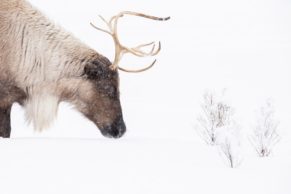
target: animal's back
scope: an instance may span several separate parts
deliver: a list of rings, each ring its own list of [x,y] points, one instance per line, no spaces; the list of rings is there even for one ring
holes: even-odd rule
[[[60,27],[56,25],[48,19],[40,12],[24,0],[0,0],[0,79],[4,79],[12,72],[15,82],[22,88],[28,85],[35,85],[36,83],[56,80],[60,77],[70,76],[73,74],[80,74],[82,67],[79,65],[77,70],[76,64],[79,62],[78,56],[87,56],[83,53],[94,53],[94,52]],[[74,57],[74,61],[70,60]],[[66,61],[70,61],[70,63],[66,63]]]
[[[13,10],[13,9],[21,7],[21,4],[25,3],[22,1],[24,0],[1,0],[0,3],[0,11],[4,11]]]

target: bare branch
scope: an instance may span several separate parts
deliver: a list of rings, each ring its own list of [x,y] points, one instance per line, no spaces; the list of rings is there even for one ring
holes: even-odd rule
[[[232,108],[226,104],[221,101],[217,99],[214,93],[209,92],[204,94],[203,98],[203,102],[201,106],[203,113],[199,116],[198,121],[201,127],[196,130],[200,130],[199,134],[204,134],[203,139],[208,143],[206,144],[214,145],[216,144],[217,136],[217,131],[228,123],[232,114]]]
[[[274,146],[279,142],[281,138],[277,132],[278,124],[278,122],[274,120],[274,115],[275,111],[271,103],[267,102],[260,110],[260,115],[259,113],[258,118],[256,126],[254,129],[253,133],[249,139],[255,150],[260,157],[266,157],[270,155]]]

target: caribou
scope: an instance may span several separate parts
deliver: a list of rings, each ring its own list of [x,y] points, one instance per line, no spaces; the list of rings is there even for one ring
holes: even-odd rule
[[[93,122],[105,137],[115,138],[119,138],[125,133],[126,128],[123,117],[119,91],[119,74],[117,70],[136,73],[145,71],[149,69],[155,64],[156,60],[148,66],[144,68],[133,70],[127,69],[119,66],[119,62],[124,54],[129,53],[139,57],[154,56],[160,52],[161,48],[161,43],[152,42],[131,48],[125,46],[119,41],[117,28],[119,19],[125,16],[135,16],[153,20],[164,21],[170,18],[162,18],[134,12],[127,11],[121,12],[107,21],[101,16],[99,17],[107,24],[108,29],[102,29],[91,23],[94,28],[110,35],[113,39],[115,47],[115,58],[112,62],[107,58],[89,47],[57,25],[50,21],[47,17],[25,0],[0,0],[0,137],[9,138],[11,133],[10,115],[12,104],[17,103],[24,107],[27,120],[33,123],[34,129],[40,131],[49,127],[56,116],[58,108],[60,102],[68,102],[72,105],[87,118]]]

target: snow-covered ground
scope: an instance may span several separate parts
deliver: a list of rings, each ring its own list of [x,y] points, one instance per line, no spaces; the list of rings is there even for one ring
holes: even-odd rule
[[[121,20],[120,27],[121,38],[124,43],[133,45],[154,40],[162,40],[162,51],[158,56],[158,61],[154,68],[147,72],[137,75],[121,73],[121,102],[128,131],[122,140],[104,139],[94,125],[66,104],[60,106],[58,118],[51,129],[40,134],[33,131],[32,126],[26,126],[23,111],[20,106],[14,105],[12,112],[12,139],[0,139],[0,193],[7,194],[145,194],[212,194],[216,193],[229,194],[291,194],[291,92],[290,88],[291,78],[291,3],[287,0],[246,0],[242,1],[224,0],[205,0],[190,1],[186,0],[158,2],[153,0],[136,1],[132,0],[115,1],[111,0],[76,0],[72,1],[58,0],[29,0],[36,6],[46,13],[50,18],[66,28],[87,44],[111,59],[113,54],[113,46],[111,38],[90,28],[89,21],[100,24],[96,16],[100,14],[107,18],[122,10],[138,11],[160,16],[172,16],[171,21],[160,23],[131,18]],[[235,114],[243,136],[241,155],[243,159],[240,166],[234,169],[229,168],[217,147],[207,146],[196,133],[197,115],[201,113],[202,94],[208,89],[218,91],[227,88],[226,96],[227,100],[235,110]],[[273,100],[277,119],[280,123],[278,129],[281,140],[274,148],[273,154],[267,158],[259,158],[247,139],[255,121],[255,112],[269,97]],[[130,67],[152,61],[132,58],[128,56],[122,62],[123,66]]]
[[[194,193],[207,194],[219,193],[228,194],[244,194],[248,193],[255,194],[291,194],[290,182],[291,178],[291,154],[281,154],[265,159],[261,159],[254,156],[247,157],[239,169],[231,169],[226,166],[215,148],[206,146],[200,142],[158,139],[125,139],[116,141],[89,139],[23,139],[1,140],[0,145],[1,158],[0,167],[1,193],[10,194],[26,193],[33,194],[62,194],[66,193],[75,194],[93,194],[97,193],[106,194],[190,194]]]

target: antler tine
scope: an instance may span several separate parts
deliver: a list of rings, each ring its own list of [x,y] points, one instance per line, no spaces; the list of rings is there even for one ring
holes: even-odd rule
[[[159,41],[158,47],[159,48],[155,49],[157,45],[153,42],[145,44],[142,44],[135,47],[131,48],[126,47],[121,44],[118,38],[118,31],[117,33],[118,28],[117,27],[119,18],[123,17],[125,15],[131,15],[145,18],[154,20],[163,21],[170,19],[170,17],[162,18],[148,15],[136,12],[124,11],[114,16],[108,21],[107,21],[101,16],[99,16],[104,23],[106,23],[106,24],[109,29],[109,31],[98,27],[91,23],[91,26],[98,30],[106,33],[112,36],[115,46],[115,57],[111,67],[114,70],[118,69],[122,71],[134,73],[142,72],[147,70],[151,68],[156,62],[156,60],[153,61],[149,66],[142,69],[136,70],[130,70],[119,67],[118,64],[124,54],[129,53],[139,57],[154,56],[158,54],[160,52],[161,48],[161,44]],[[152,46],[151,50],[148,52],[143,51],[142,49],[151,46]]]
[[[158,45],[158,49],[155,50],[156,46],[155,42],[152,42],[152,43],[140,45],[134,48],[132,48],[132,50],[141,54],[144,56],[154,56],[158,54],[160,52],[161,48],[161,44],[159,41]],[[140,49],[148,46],[152,45],[152,49],[148,52],[145,52]]]
[[[134,53],[138,54],[142,57],[148,56],[152,56],[153,53],[155,49],[156,45],[153,43],[149,45],[141,45],[134,48],[131,48],[131,53],[134,54]],[[144,48],[149,46],[152,46],[150,51],[148,52],[142,51],[141,48]]]
[[[91,22],[90,21],[90,25],[94,28],[98,30],[106,33],[112,36],[112,32],[109,32],[109,31],[98,27]],[[100,15],[98,15],[101,20],[106,24],[110,31],[113,31],[111,30],[112,28],[109,22],[108,22]]]
[[[98,30],[106,33],[110,35],[112,35],[111,32],[108,31],[104,29],[98,27],[92,23],[89,24],[94,28]]]
[[[99,15],[99,17],[107,26],[110,30],[110,32],[112,28],[109,22],[107,22],[103,16]]]
[[[136,12],[126,11],[124,11],[120,13],[117,15],[121,15],[121,17],[124,15],[131,15],[145,18],[155,20],[161,21],[165,21],[170,19],[170,17],[166,17],[164,18],[153,16],[140,13]]]
[[[151,68],[153,67],[157,60],[156,59],[151,63],[152,64],[144,68],[136,70],[131,70],[120,67],[118,67],[119,70],[129,73],[138,73],[146,71]]]
[[[151,43],[142,44],[135,47],[132,49],[140,49],[144,47],[150,46],[155,44],[155,42],[149,42]]]
[[[153,43],[143,44],[133,48],[125,48],[128,54],[129,53],[130,53],[136,56],[141,57],[153,56],[157,55],[160,51],[161,49],[161,45],[159,41],[158,47],[159,48],[155,50],[156,46],[155,42],[151,42]],[[144,48],[149,46],[152,46],[151,50],[148,52],[142,51],[141,48]]]

